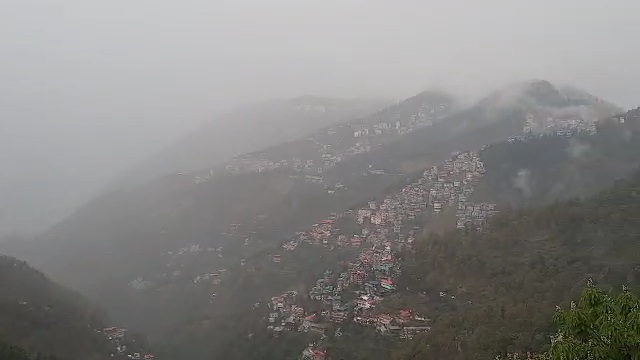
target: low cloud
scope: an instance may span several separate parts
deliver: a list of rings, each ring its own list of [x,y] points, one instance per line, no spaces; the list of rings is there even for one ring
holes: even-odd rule
[[[570,139],[569,146],[567,150],[569,155],[573,159],[579,159],[584,157],[588,153],[591,148],[590,144],[574,139]]]
[[[512,179],[512,183],[514,187],[522,191],[524,196],[528,198],[532,196],[533,191],[532,190],[532,183],[531,172],[527,169],[522,169],[518,171],[518,172],[515,178]]]

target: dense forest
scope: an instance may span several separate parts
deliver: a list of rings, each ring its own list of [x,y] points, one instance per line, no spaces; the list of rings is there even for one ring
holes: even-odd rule
[[[406,299],[414,299],[413,306],[429,313],[433,322],[429,335],[400,346],[393,358],[398,360],[427,358],[490,359],[499,354],[548,351],[554,328],[551,320],[557,306],[567,307],[590,278],[607,292],[627,286],[633,289],[640,285],[640,247],[638,243],[640,230],[640,175],[635,175],[632,179],[619,182],[616,186],[591,198],[552,204],[546,207],[522,209],[497,216],[483,232],[450,232],[441,236],[430,236],[421,242],[415,253],[406,255],[401,288],[406,289]]]
[[[553,135],[537,136],[531,139],[493,144],[484,149],[481,154],[487,172],[481,181],[474,196],[476,200],[496,202],[504,206],[518,207],[524,205],[542,205],[560,199],[586,196],[611,186],[616,179],[625,178],[635,171],[640,163],[640,136],[635,126],[637,121],[630,119],[626,123],[620,124],[601,123],[596,135],[578,134],[570,137]]]

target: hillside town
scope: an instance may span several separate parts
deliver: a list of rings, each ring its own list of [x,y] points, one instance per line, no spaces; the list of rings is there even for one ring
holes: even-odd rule
[[[62,1],[10,1],[0,14],[2,54],[0,116],[0,342],[0,360],[640,360],[640,107],[631,110],[640,90],[640,52],[631,35],[640,33],[640,1],[252,1]]]
[[[299,148],[295,155],[289,154],[278,154],[278,150],[267,150],[238,156],[223,165],[226,172],[231,174],[252,173],[259,173],[279,169],[285,169],[306,175],[305,180],[313,182],[322,182],[322,173],[337,164],[353,156],[371,151],[372,146],[388,142],[418,129],[428,127],[443,119],[450,109],[450,105],[445,103],[435,104],[423,102],[414,113],[409,115],[401,112],[399,106],[394,112],[389,114],[384,121],[369,123],[338,124],[318,132],[299,142]],[[213,176],[216,170],[212,169],[205,173],[197,175],[195,179],[196,183],[207,183]]]
[[[321,311],[309,311],[300,305],[300,294],[290,291],[273,297],[269,305],[271,312],[268,318],[268,328],[274,332],[301,331],[323,335],[330,329],[339,327],[349,321],[376,329],[381,334],[409,338],[429,330],[427,318],[423,315],[414,313],[412,309],[404,309],[397,314],[378,313],[375,307],[396,290],[395,280],[401,272],[399,260],[394,256],[395,251],[410,250],[426,217],[433,217],[447,211],[455,210],[457,229],[481,230],[486,221],[497,212],[495,204],[470,202],[474,187],[486,171],[477,151],[455,153],[440,165],[425,170],[418,179],[379,200],[371,200],[364,206],[337,214],[333,214],[316,224],[308,231],[297,233],[294,238],[281,245],[285,252],[294,251],[303,243],[323,247],[330,251],[338,251],[342,249],[358,249],[360,254],[337,273],[328,268],[309,290],[305,297],[320,304]],[[305,350],[308,359],[323,358],[317,344]],[[286,254],[272,254],[273,262],[280,263]],[[360,229],[356,232],[344,232],[344,228]]]
[[[496,204],[472,201],[475,186],[486,171],[479,155],[483,148],[478,151],[457,152],[437,166],[427,168],[420,176],[404,186],[378,199],[373,199],[358,207],[339,213],[331,214],[306,230],[298,232],[282,243],[280,252],[275,252],[270,255],[271,262],[281,265],[302,244],[322,247],[328,251],[355,251],[358,255],[342,269],[330,269],[310,287],[307,293],[283,296],[281,301],[272,301],[272,311],[269,318],[269,328],[276,333],[296,330],[320,332],[321,324],[339,325],[347,321],[374,327],[381,333],[411,336],[411,331],[406,334],[392,326],[401,326],[395,320],[386,325],[377,320],[374,307],[395,291],[394,280],[400,272],[400,265],[393,253],[399,251],[411,251],[425,224],[438,217],[447,219],[451,226],[463,231],[481,231],[489,218],[498,212]],[[210,288],[210,301],[214,300],[218,292],[216,288],[229,274],[226,268],[213,267],[197,273],[185,272],[184,265],[198,258],[207,263],[223,257],[222,247],[212,248],[194,244],[166,253],[166,272],[147,278],[140,276],[131,280],[129,286],[136,290],[150,289],[162,282],[182,281],[186,278],[192,282]],[[316,314],[298,305],[301,296],[318,302],[326,309]],[[228,235],[243,238],[246,247],[251,245],[251,237],[236,229],[241,224],[235,224]],[[524,141],[545,134],[532,131],[525,134],[508,138],[507,142]],[[569,123],[572,131],[579,132],[591,129],[583,122]],[[301,166],[303,172],[308,163],[294,162],[294,167]],[[562,129],[551,134],[565,136]],[[408,322],[410,326],[421,326],[420,322]],[[245,268],[247,261],[242,259],[239,265]]]
[[[400,188],[378,199],[372,199],[361,206],[339,213],[331,214],[305,231],[297,232],[282,244],[280,251],[270,254],[270,260],[279,266],[301,246],[319,246],[327,251],[354,254],[353,258],[338,269],[328,269],[303,293],[291,290],[273,297],[268,302],[270,310],[266,327],[275,334],[297,331],[325,335],[329,331],[349,322],[372,328],[381,334],[403,338],[410,338],[429,329],[426,314],[417,314],[411,309],[405,309],[399,314],[379,313],[376,308],[386,297],[396,292],[396,281],[401,271],[400,262],[395,254],[399,251],[412,251],[414,243],[425,223],[440,217],[449,217],[453,227],[467,231],[478,231],[496,211],[496,204],[471,202],[474,188],[486,171],[477,151],[455,152],[439,165],[424,170],[419,176]],[[185,264],[200,258],[205,262],[222,257],[222,247],[214,248],[193,244],[166,253],[167,271],[151,280],[141,277],[131,280],[130,287],[137,290],[144,290],[156,286],[155,282],[169,282],[187,278],[193,283],[210,288],[210,300],[214,301],[217,292],[216,288],[229,274],[226,269],[213,268],[199,273],[185,272]],[[324,353],[317,343],[306,350],[308,358],[319,358]],[[305,299],[318,303],[313,309],[304,306]],[[235,233],[240,224],[235,224],[229,232]],[[250,245],[251,237],[245,237],[245,245]],[[244,268],[247,261],[243,259],[239,265]],[[332,334],[341,334],[341,330]]]
[[[396,254],[401,251],[412,251],[414,243],[421,235],[425,224],[434,221],[445,221],[460,231],[481,231],[489,218],[498,212],[496,204],[472,201],[475,187],[486,172],[480,157],[481,149],[477,151],[456,152],[437,166],[428,168],[400,188],[349,210],[331,214],[305,231],[299,231],[282,243],[281,248],[267,256],[277,266],[286,266],[287,259],[301,246],[318,246],[326,251],[353,254],[351,260],[328,269],[303,292],[290,290],[272,297],[268,303],[269,312],[266,318],[266,326],[275,336],[291,332],[305,332],[319,335],[321,340],[311,343],[301,354],[302,359],[324,359],[328,356],[321,339],[342,336],[344,324],[351,323],[374,329],[380,334],[401,339],[408,339],[430,330],[428,314],[420,314],[409,308],[393,312],[380,310],[383,301],[398,290],[396,282],[401,272],[401,264]],[[260,172],[287,167],[302,174],[307,181],[323,183],[322,173],[346,157],[369,150],[365,141],[368,137],[384,136],[385,132],[401,133],[402,124],[373,126],[369,131],[362,129],[353,132],[354,146],[344,153],[329,152],[330,144],[307,138],[319,148],[322,161],[295,158],[276,162],[247,155],[240,158],[247,167],[240,171]],[[222,248],[208,248],[197,245],[190,245],[167,253],[167,268],[174,268],[161,275],[163,280],[180,279],[187,275],[193,283],[211,288],[210,302],[216,298],[216,287],[227,275],[227,269],[210,269],[195,275],[191,272],[184,275],[182,268],[188,257],[222,258]],[[568,136],[581,132],[594,132],[593,125],[578,119],[559,120],[547,117],[543,122],[529,114],[522,135],[511,137],[506,141],[524,141],[546,135]],[[139,277],[131,281],[130,286],[139,291],[153,286],[152,281]],[[252,244],[252,237],[237,231],[240,224],[235,224],[229,234],[243,238],[245,247]],[[455,300],[457,296],[440,290],[440,297]],[[429,126],[433,122],[425,121],[414,126]],[[239,265],[245,268],[247,261],[242,259]],[[199,178],[199,182],[206,182],[207,178]],[[315,305],[309,307],[309,299]],[[212,170],[206,177],[213,176]]]
[[[579,132],[586,132],[590,134],[595,134],[596,130],[596,122],[587,120],[583,117],[571,114],[567,114],[563,116],[551,113],[541,112],[536,113],[527,113],[525,120],[525,124],[523,127],[523,135],[546,134],[553,134],[561,136],[570,136]]]

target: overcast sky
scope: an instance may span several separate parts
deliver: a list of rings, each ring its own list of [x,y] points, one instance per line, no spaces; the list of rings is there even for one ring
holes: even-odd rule
[[[640,51],[636,37],[640,33],[639,0],[540,0],[530,1],[508,0],[227,0],[0,0],[0,189],[16,188],[15,196],[33,186],[45,187],[70,181],[77,182],[80,193],[99,188],[110,177],[217,112],[247,101],[310,94],[348,97],[379,96],[400,98],[433,86],[445,85],[471,95],[510,81],[535,78],[573,84],[626,107],[640,104]]]

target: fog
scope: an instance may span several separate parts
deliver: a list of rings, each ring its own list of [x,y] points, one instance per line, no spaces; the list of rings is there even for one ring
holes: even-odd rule
[[[65,215],[121,172],[215,115],[242,103],[311,94],[339,97],[381,97],[399,99],[430,87],[446,87],[469,98],[514,80],[537,78],[574,85],[628,108],[640,104],[640,51],[633,39],[640,31],[637,15],[640,8],[638,1],[552,0],[525,1],[489,0],[483,2],[427,0],[335,0],[313,1],[273,0],[200,1],[150,0],[123,1],[58,0],[0,0],[0,232],[34,232]]]

